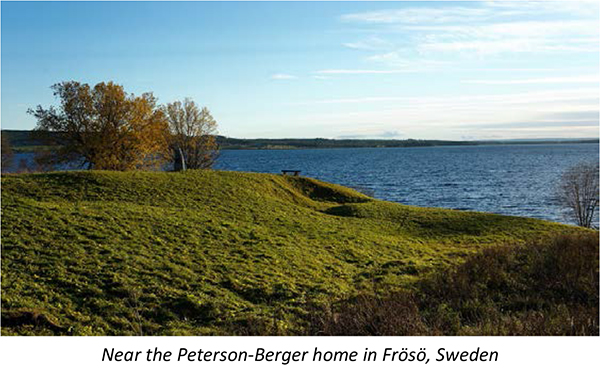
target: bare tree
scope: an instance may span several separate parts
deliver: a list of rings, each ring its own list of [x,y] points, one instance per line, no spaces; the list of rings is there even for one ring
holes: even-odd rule
[[[214,163],[219,153],[218,144],[216,140],[217,126],[216,122],[206,107],[200,108],[195,102],[187,97],[183,102],[177,101],[166,105],[163,109],[168,120],[172,135],[171,140],[171,153],[174,164],[175,170],[211,168]]]
[[[575,221],[580,226],[590,228],[598,227],[595,223],[595,215],[597,214],[599,202],[599,167],[598,163],[589,163],[583,162],[568,169],[563,175],[560,184],[558,193],[559,199],[562,204],[566,208],[568,217]]]

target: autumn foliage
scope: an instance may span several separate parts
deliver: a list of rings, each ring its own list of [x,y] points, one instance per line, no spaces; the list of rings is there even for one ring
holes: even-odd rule
[[[59,108],[52,107],[45,109],[39,106],[34,110],[30,108],[29,113],[37,117],[38,123],[35,131],[37,136],[57,148],[43,157],[41,161],[53,164],[80,161],[82,168],[109,170],[127,170],[151,168],[159,165],[168,158],[163,154],[168,150],[170,137],[168,124],[165,114],[157,105],[157,101],[152,93],[145,93],[138,96],[126,93],[122,86],[111,82],[97,84],[92,88],[87,84],[71,81],[56,84],[51,87],[60,102]]]

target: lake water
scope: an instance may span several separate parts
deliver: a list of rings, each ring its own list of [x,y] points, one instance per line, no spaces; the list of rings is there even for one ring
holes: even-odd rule
[[[282,169],[301,170],[301,175],[347,186],[367,189],[369,193],[377,198],[411,205],[491,212],[500,214],[532,217],[560,222],[568,222],[554,196],[561,175],[568,167],[583,161],[599,161],[599,144],[538,144],[534,145],[502,145],[404,148],[317,149],[303,150],[223,150],[216,165],[216,169],[253,172],[280,173]],[[31,164],[33,157],[32,153],[20,153],[15,156],[13,168],[22,160]]]
[[[226,170],[279,173],[282,169],[301,170],[302,175],[352,187],[367,188],[377,198],[411,205],[482,211],[510,215],[525,216],[561,222],[566,222],[561,208],[554,197],[556,187],[563,172],[569,167],[582,161],[599,161],[599,144],[538,144],[534,145],[507,145],[438,147],[289,150],[237,150],[223,151],[216,168]]]

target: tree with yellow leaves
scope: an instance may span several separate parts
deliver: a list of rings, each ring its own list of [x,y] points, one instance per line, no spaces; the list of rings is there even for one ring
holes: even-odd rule
[[[112,82],[96,84],[92,89],[89,85],[73,81],[57,83],[51,87],[55,95],[60,101],[60,106],[45,109],[40,106],[27,111],[38,119],[35,134],[49,145],[54,145],[59,148],[45,156],[43,162],[55,164],[69,162],[79,162],[82,168],[110,170],[129,170],[150,168],[159,166],[167,158],[162,154],[167,152],[169,141],[169,126],[164,112],[156,106],[156,98],[150,93],[145,93],[140,96],[126,93],[123,87]]]

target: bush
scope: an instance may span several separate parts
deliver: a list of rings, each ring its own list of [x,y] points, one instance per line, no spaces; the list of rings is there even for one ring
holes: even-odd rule
[[[352,299],[309,312],[307,334],[314,335],[598,335],[598,288],[598,236],[595,232],[556,237],[549,241],[520,246],[489,249],[471,257],[463,264],[455,268],[432,275],[418,284],[414,292],[396,292],[384,297],[361,295]]]
[[[2,133],[1,136],[1,145],[0,143],[1,151],[1,167],[4,169],[12,164],[14,154],[13,153],[12,147],[6,133]]]
[[[399,292],[384,298],[367,295],[361,295],[350,300],[339,303],[333,306],[314,307],[311,311],[312,313],[309,318],[308,335],[349,335],[356,336],[379,335],[429,335],[428,329],[422,319],[414,296],[407,292]]]

